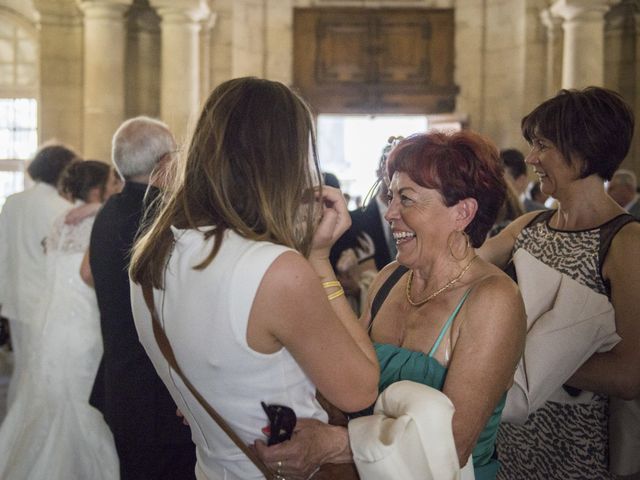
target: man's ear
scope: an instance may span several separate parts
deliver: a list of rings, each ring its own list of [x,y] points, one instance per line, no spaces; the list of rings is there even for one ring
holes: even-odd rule
[[[456,221],[460,230],[464,230],[471,222],[474,219],[478,209],[478,203],[476,199],[471,197],[460,200],[456,206]]]

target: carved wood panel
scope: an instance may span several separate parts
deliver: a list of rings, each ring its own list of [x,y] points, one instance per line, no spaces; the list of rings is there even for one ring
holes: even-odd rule
[[[368,81],[371,75],[371,67],[368,57],[369,24],[365,19],[352,19],[348,21],[342,21],[338,18],[332,19],[322,18],[316,25],[317,52],[315,62],[315,73],[316,81],[321,84],[343,83],[360,83]]]
[[[312,8],[294,10],[294,84],[319,113],[440,113],[454,111],[455,97],[458,90],[453,81],[454,41],[453,9],[341,9]]]

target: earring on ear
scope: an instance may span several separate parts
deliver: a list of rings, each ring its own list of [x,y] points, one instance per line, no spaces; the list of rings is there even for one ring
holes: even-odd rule
[[[464,230],[460,231],[454,230],[448,235],[447,245],[449,249],[450,254],[456,261],[460,261],[466,258],[469,250],[471,248],[470,239],[468,235]],[[451,235],[457,233],[461,233],[465,241],[465,246],[464,251],[462,256],[455,256],[453,249],[453,241]]]

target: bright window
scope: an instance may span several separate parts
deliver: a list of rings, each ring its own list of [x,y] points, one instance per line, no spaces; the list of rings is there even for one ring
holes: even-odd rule
[[[0,15],[0,208],[8,195],[24,189],[26,161],[32,158],[37,148],[38,138],[37,108],[38,76],[38,49],[35,33],[35,27],[31,30],[28,25],[9,15]]]
[[[0,99],[0,207],[4,202],[5,198],[9,195],[23,189],[25,176],[25,161],[33,156],[37,148],[37,103],[35,99]]]
[[[0,99],[0,159],[15,159],[26,160],[32,157],[37,147],[37,103],[35,99]]]
[[[340,181],[342,191],[350,195],[351,201],[349,208],[356,208],[358,196],[362,201],[376,179],[376,172],[382,152],[390,136],[408,136],[415,133],[423,133],[433,129],[459,131],[462,127],[463,120],[453,115],[338,115],[320,114],[317,119],[318,152],[321,170],[335,174]]]

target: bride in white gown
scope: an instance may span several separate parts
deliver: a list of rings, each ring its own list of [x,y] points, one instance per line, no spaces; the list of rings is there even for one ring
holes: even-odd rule
[[[102,352],[102,341],[95,292],[81,280],[80,271],[83,256],[87,248],[95,214],[103,201],[118,189],[119,183],[112,168],[101,162],[88,160],[72,164],[63,175],[61,190],[77,204],[75,211],[87,216],[74,225],[65,223],[65,216],[56,220],[52,233],[46,242],[47,264],[47,287],[42,293],[39,311],[41,334],[33,351],[22,381],[17,387],[16,396],[0,429],[0,480],[113,480],[119,478],[119,465],[112,435],[101,414],[88,404],[88,400]]]

